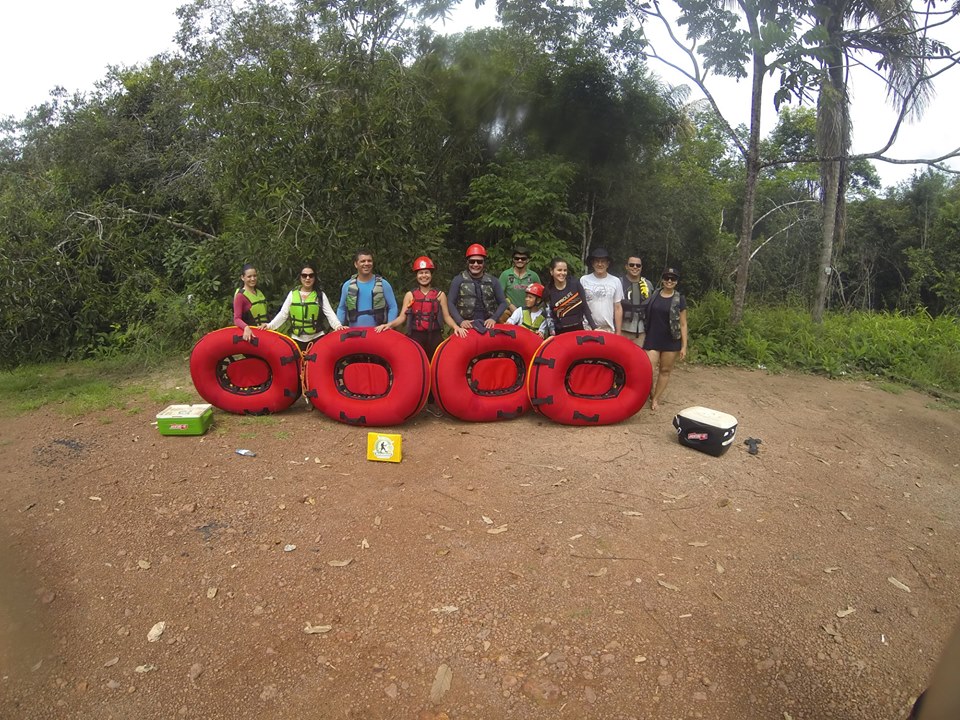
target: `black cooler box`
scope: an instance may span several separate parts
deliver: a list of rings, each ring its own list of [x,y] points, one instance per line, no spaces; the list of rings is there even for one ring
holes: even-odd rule
[[[735,438],[738,421],[734,416],[705,407],[695,406],[680,411],[673,419],[673,424],[677,431],[680,443],[714,456],[722,455],[732,444]]]

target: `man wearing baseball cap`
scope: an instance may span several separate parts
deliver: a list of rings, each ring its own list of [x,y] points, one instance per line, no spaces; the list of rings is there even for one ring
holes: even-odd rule
[[[503,288],[508,301],[508,312],[513,313],[516,309],[524,307],[526,290],[531,283],[540,283],[540,278],[535,271],[528,269],[530,257],[530,250],[524,246],[516,246],[513,251],[512,258],[513,266],[502,272],[499,278],[500,283]]]

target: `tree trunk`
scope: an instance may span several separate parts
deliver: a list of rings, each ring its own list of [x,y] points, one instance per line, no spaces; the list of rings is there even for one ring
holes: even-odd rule
[[[811,313],[813,321],[819,324],[823,319],[833,267],[832,263],[838,226],[838,215],[841,211],[842,195],[845,191],[845,163],[843,159],[848,152],[850,132],[848,99],[846,89],[845,66],[842,48],[843,38],[843,12],[844,2],[822,4],[824,25],[829,37],[826,47],[823,74],[820,84],[817,111],[817,135],[818,151],[824,158],[840,158],[821,162],[821,182],[823,198],[821,246],[817,272],[815,296]]]
[[[584,221],[582,227],[582,231],[580,253],[580,260],[587,272],[592,272],[591,268],[588,267],[586,262],[591,248],[593,236],[593,223],[596,207],[596,197],[592,192],[588,192],[585,203]]]
[[[752,54],[752,89],[749,137],[745,159],[746,179],[740,236],[736,282],[730,320],[732,325],[737,326],[742,320],[745,304],[753,239],[754,209],[757,185],[760,170],[759,163],[760,128],[763,79],[766,71],[764,60],[759,50],[755,48]],[[741,5],[745,12],[751,35],[754,39],[759,37],[759,29],[757,15],[751,12],[746,12],[747,8]]]
[[[822,214],[823,218],[821,238],[820,255],[818,265],[817,281],[812,312],[812,318],[815,323],[821,323],[825,310],[830,277],[833,271],[832,264],[833,249],[839,187],[839,162],[825,162],[822,170],[823,184],[823,205]]]
[[[752,243],[755,199],[757,182],[759,173],[756,160],[748,161],[739,244],[738,262],[734,296],[730,321],[734,325],[738,325],[742,320],[745,303]]]

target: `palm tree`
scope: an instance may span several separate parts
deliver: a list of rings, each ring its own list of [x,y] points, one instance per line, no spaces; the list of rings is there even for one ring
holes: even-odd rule
[[[848,175],[846,159],[850,145],[851,128],[847,87],[849,70],[863,53],[880,57],[876,65],[888,86],[888,97],[902,114],[920,114],[932,91],[929,79],[925,76],[927,51],[925,34],[919,31],[911,0],[813,0],[810,15],[825,39],[818,51],[821,66],[817,112],[817,140],[821,163],[821,182],[823,197],[823,217],[821,247],[816,291],[812,313],[814,322],[822,322],[832,271],[833,246],[842,241],[845,222],[845,198]]]

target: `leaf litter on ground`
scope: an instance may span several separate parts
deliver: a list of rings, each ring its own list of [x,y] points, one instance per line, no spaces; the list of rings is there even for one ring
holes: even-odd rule
[[[328,625],[313,625],[309,622],[304,626],[303,632],[310,635],[317,634],[326,634],[332,630],[332,626]]]

